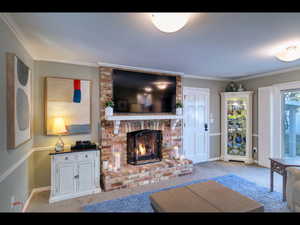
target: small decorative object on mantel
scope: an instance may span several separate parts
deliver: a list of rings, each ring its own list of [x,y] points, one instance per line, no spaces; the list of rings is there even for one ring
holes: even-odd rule
[[[225,91],[228,92],[237,92],[238,90],[237,84],[233,82],[231,82],[226,86]]]
[[[113,116],[113,112],[114,102],[110,100],[111,101],[107,101],[105,104],[105,116]]]
[[[183,106],[181,102],[177,102],[176,105],[176,115],[182,115],[182,110]]]
[[[174,159],[179,159],[180,155],[179,156],[179,151],[178,146],[175,146],[173,151],[173,155]]]
[[[108,166],[108,171],[112,171],[113,170],[113,166],[114,165],[110,164]]]
[[[115,162],[114,163],[115,167],[114,165],[114,171],[117,172],[120,168],[121,159],[121,155],[120,152],[114,152],[114,156]]]
[[[106,160],[102,162],[103,164],[103,170],[107,170],[108,168],[109,163],[108,165],[109,161]]]
[[[181,161],[185,159],[185,156],[184,155],[180,155],[179,159],[181,160]]]
[[[244,91],[244,89],[242,85],[243,84],[239,84],[238,91],[240,92]]]

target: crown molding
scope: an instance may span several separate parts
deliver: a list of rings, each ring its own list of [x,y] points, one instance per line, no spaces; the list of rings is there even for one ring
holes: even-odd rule
[[[99,67],[111,67],[120,69],[137,70],[141,70],[147,72],[152,72],[163,73],[177,75],[183,76],[185,74],[181,72],[170,71],[166,70],[156,69],[141,67],[128,66],[119,64],[114,64],[102,62],[99,62],[97,63]]]
[[[209,80],[224,81],[233,81],[233,79],[229,78],[222,78],[216,77],[200,76],[188,74],[184,74],[184,76],[182,77],[186,78],[201,79],[205,80]]]
[[[293,67],[285,69],[284,69],[273,71],[263,73],[259,73],[245,76],[246,77],[242,77],[234,79],[234,81],[242,81],[252,79],[263,77],[266,77],[275,75],[284,73],[291,72],[295,71],[300,70],[300,66],[296,66],[298,67]]]
[[[40,58],[35,60],[36,61],[42,61],[51,62],[62,63],[67,64],[78,65],[85,66],[94,67],[98,67],[100,66],[96,63],[84,62],[78,61],[64,60],[50,59],[44,58]]]
[[[37,60],[36,59],[32,53],[33,52],[29,47],[29,45],[27,41],[19,27],[15,22],[13,18],[8,14],[10,13],[0,13],[0,17],[6,24],[13,33],[17,39],[21,44],[29,55],[30,55],[33,60]]]

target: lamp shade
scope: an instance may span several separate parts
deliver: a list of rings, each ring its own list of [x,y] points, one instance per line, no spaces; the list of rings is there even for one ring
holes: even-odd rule
[[[55,134],[61,134],[67,132],[64,119],[60,117],[56,117],[58,118],[55,118],[53,123],[52,132]]]

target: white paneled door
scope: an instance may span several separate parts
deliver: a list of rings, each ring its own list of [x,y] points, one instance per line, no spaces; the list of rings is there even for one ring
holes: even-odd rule
[[[183,120],[184,124],[183,129],[183,150],[186,158],[191,160],[195,163],[203,162],[208,160],[209,154],[209,129],[208,125],[209,105],[209,89],[184,87],[183,90],[183,96],[184,100],[183,105]]]

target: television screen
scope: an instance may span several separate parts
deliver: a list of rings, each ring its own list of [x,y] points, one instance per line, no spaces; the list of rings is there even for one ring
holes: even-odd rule
[[[158,75],[146,73],[126,71],[122,70],[114,70],[112,77],[113,79],[113,100],[115,104],[114,109],[114,113],[175,113],[176,97],[176,77],[174,76]]]

